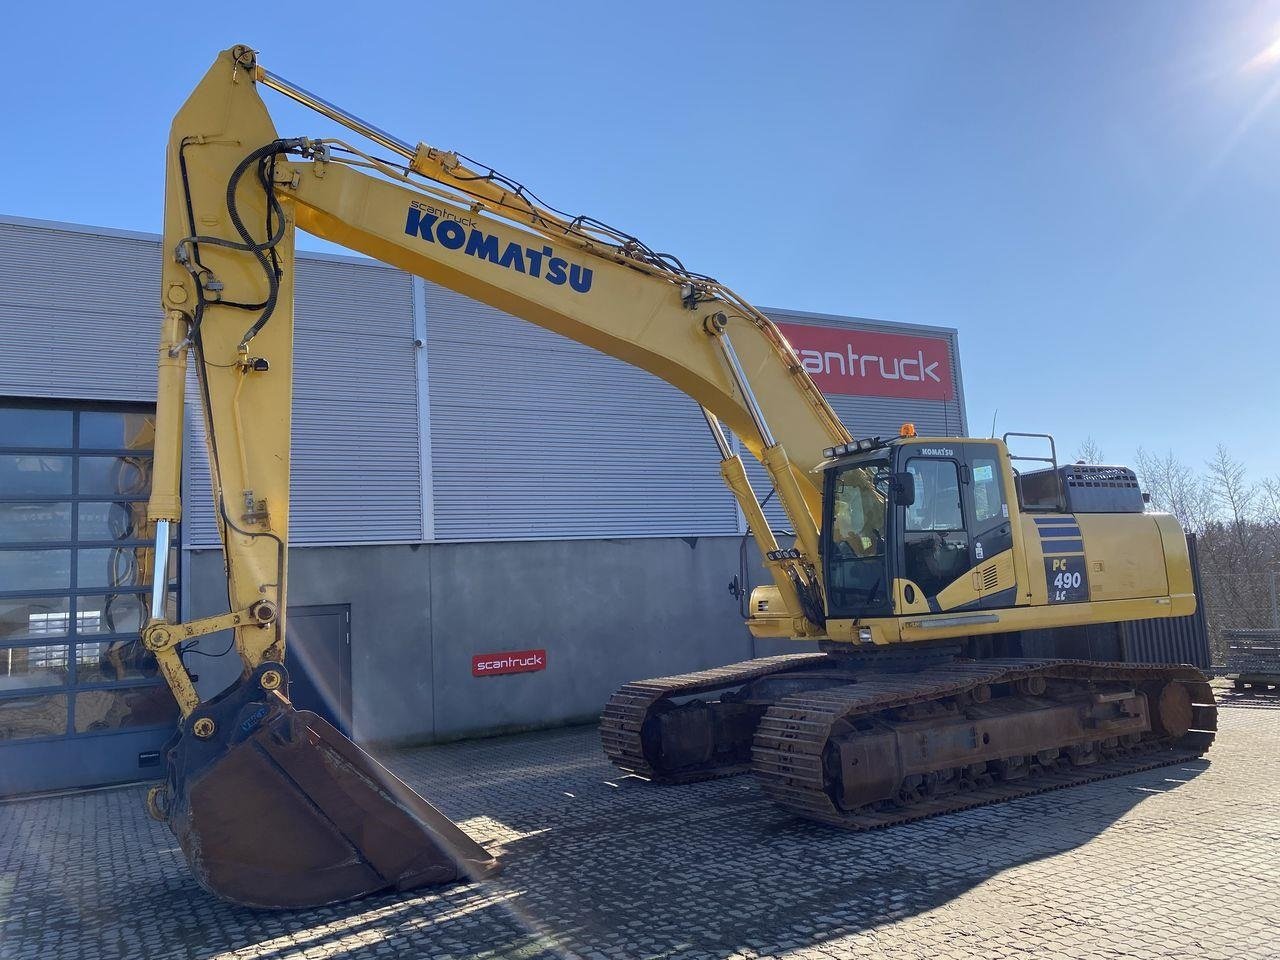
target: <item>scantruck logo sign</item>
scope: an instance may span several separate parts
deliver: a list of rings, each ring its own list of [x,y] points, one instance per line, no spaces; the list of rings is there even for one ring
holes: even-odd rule
[[[515,651],[481,654],[473,656],[472,668],[473,676],[479,677],[539,671],[546,669],[546,649]]]
[[[947,341],[939,338],[883,332],[869,332],[804,324],[778,323],[779,328],[796,351],[804,367],[821,390],[830,394],[918,399],[953,400],[955,395]]]

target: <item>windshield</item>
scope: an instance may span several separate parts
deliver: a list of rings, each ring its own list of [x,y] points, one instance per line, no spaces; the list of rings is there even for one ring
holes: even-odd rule
[[[832,615],[861,616],[885,612],[888,605],[886,541],[889,464],[887,457],[839,468],[834,477],[831,496],[830,527],[827,540],[827,587]]]

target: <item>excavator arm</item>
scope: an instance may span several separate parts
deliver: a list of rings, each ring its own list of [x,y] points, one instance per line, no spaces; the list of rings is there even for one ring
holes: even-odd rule
[[[1111,466],[1063,480],[1057,467],[1017,476],[1004,443],[962,438],[851,439],[772,322],[731,290],[615,228],[551,209],[518,183],[457,154],[400,140],[264,69],[248,47],[223,52],[174,119],[168,151],[154,474],[148,516],[155,534],[153,603],[144,637],[184,714],[167,754],[166,780],[150,797],[151,812],[170,826],[200,883],[226,898],[257,906],[303,906],[487,874],[497,864],[471,837],[324,720],[289,703],[285,661],[295,229],[301,228],[604,352],[662,378],[699,404],[720,452],[724,477],[745,515],[775,582],[753,606],[753,631],[831,641],[825,653],[772,658],[623,686],[602,712],[602,744],[618,766],[661,782],[683,782],[752,769],[768,796],[803,817],[859,829],[1016,795],[1035,773],[1119,769],[1197,755],[1211,743],[1216,720],[1209,683],[1192,668],[1079,661],[1069,632],[1052,659],[1023,659],[1023,639],[1038,645],[1054,630],[1192,612],[1194,603],[1185,543],[1173,519],[1131,509],[1137,484]],[[229,612],[184,624],[166,619],[165,589],[171,530],[183,518],[179,492],[187,367],[195,370],[228,581]],[[243,673],[225,692],[202,699],[181,657],[201,635],[233,629]],[[306,105],[375,145],[279,136],[259,95],[265,86]],[[726,428],[761,462],[795,531],[795,545],[780,549]],[[829,489],[828,581],[822,580],[819,531],[825,513],[819,473]],[[985,663],[954,660],[966,645]],[[1046,504],[1043,484],[1054,479],[1058,494]]]
[[[690,396],[702,409],[722,458],[722,473],[752,527],[796,635],[822,637],[824,614],[818,563],[821,488],[813,471],[826,449],[851,439],[773,323],[734,292],[633,238],[588,218],[564,216],[536,200],[519,184],[446,151],[405,143],[263,69],[247,47],[224,51],[174,119],[168,149],[154,479],[148,513],[156,531],[156,593],[144,637],[184,714],[164,787],[154,793],[151,810],[173,828],[198,878],[212,890],[240,902],[269,906],[324,902],[488,871],[493,860],[451,822],[320,718],[293,710],[287,699],[285,647],[295,227],[340,244],[648,370]],[[163,584],[172,528],[183,517],[179,490],[187,365],[194,367],[228,579],[229,613],[181,624],[166,620]],[[337,121],[399,158],[391,160],[342,140],[280,139],[259,95],[269,86]],[[202,700],[182,662],[182,650],[202,635],[232,629],[243,675],[227,692]],[[796,532],[795,547],[780,550],[725,427],[762,463]]]

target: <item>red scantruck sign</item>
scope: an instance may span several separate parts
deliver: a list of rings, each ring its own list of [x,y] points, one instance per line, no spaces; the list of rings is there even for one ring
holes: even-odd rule
[[[517,673],[542,671],[546,668],[546,649],[530,650],[481,654],[473,656],[472,667],[473,676],[480,677]]]
[[[798,354],[804,367],[821,390],[830,394],[942,400],[954,400],[955,391],[950,362],[948,341],[938,338],[895,333],[871,332],[793,323],[778,323],[779,327]]]

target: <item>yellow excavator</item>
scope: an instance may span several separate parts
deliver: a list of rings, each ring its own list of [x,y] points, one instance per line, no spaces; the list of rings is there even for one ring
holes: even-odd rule
[[[260,908],[312,905],[490,873],[495,859],[430,804],[317,715],[292,708],[285,659],[295,227],[348,247],[640,367],[675,386],[699,406],[772,582],[752,592],[748,625],[755,636],[816,641],[817,650],[625,685],[603,708],[604,751],[621,768],[657,782],[683,782],[751,770],[771,798],[804,817],[853,828],[878,826],[1198,756],[1214,738],[1215,708],[1206,679],[1193,668],[1090,661],[1076,655],[1080,632],[1141,618],[1184,616],[1196,607],[1187,547],[1173,517],[1145,512],[1136,479],[1126,468],[1019,461],[1001,439],[920,438],[908,424],[891,439],[851,437],[773,322],[728,288],[605,223],[550,208],[517,182],[457,153],[400,140],[262,67],[251,48],[224,50],[175,117],[168,146],[154,475],[147,515],[155,533],[155,592],[143,638],[181,707],[180,726],[166,752],[166,779],[148,795],[149,810],[172,829],[199,883],[223,897]],[[182,515],[179,490],[187,363],[195,366],[231,607],[225,615],[173,623],[163,604],[171,534]],[[197,638],[230,628],[244,669],[237,683],[202,700],[181,657]],[[279,137],[259,94],[265,87],[301,103],[359,135],[354,140]],[[760,461],[795,534],[783,544],[772,531],[731,436]]]

